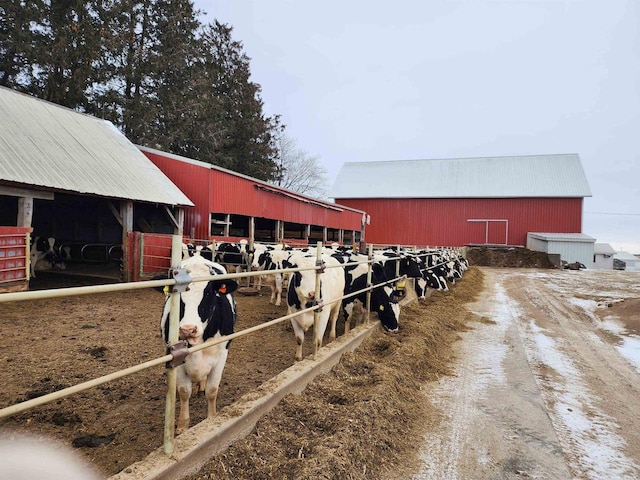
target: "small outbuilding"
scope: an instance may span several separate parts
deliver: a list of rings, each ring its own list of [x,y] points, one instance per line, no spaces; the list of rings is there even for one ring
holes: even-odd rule
[[[639,257],[628,252],[618,252],[614,254],[614,259],[622,264],[624,270],[631,271],[640,271],[640,259]]]
[[[527,234],[527,242],[526,247],[530,250],[560,255],[560,260],[572,264],[577,262],[584,265],[587,268],[593,268],[595,238],[579,233],[540,233],[535,232]]]
[[[593,268],[600,269],[606,269],[611,270],[614,266],[614,255],[616,252],[610,244],[604,243],[595,243],[594,245]]]

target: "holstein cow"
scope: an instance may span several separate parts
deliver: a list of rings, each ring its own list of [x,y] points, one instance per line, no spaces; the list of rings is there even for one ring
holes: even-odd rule
[[[251,269],[267,272],[271,270],[280,270],[289,265],[284,262],[290,257],[292,251],[279,249],[260,249],[255,251]],[[267,274],[259,276],[255,286],[259,291],[264,284],[269,286],[271,290],[270,303],[280,307],[281,303],[281,298],[284,281],[285,281],[283,273]]]
[[[314,332],[314,340],[316,348],[321,348],[327,325],[331,321],[330,340],[335,339],[335,330],[336,322],[340,312],[341,303],[339,299],[343,294],[345,283],[344,271],[337,259],[323,255],[322,260],[326,267],[338,267],[336,268],[327,268],[320,275],[320,292],[315,292],[316,274],[315,270],[308,270],[292,273],[289,283],[287,295],[288,313],[292,314],[311,307],[317,302],[323,302],[323,307],[319,313],[318,328]],[[314,323],[314,314],[312,310],[292,317],[291,321],[297,343],[295,358],[299,362],[303,357],[303,350],[304,334]],[[316,257],[304,256],[297,256],[291,260],[293,267],[305,268],[314,267],[316,263]]]
[[[192,347],[208,340],[232,334],[234,330],[236,315],[236,305],[233,293],[238,286],[235,281],[229,279],[204,282],[191,282],[186,290],[180,294],[179,338],[187,341]],[[230,340],[187,355],[184,363],[177,367],[177,389],[180,401],[180,411],[177,424],[177,435],[188,428],[190,418],[189,409],[189,400],[192,393],[192,382],[197,383],[200,389],[204,389],[208,404],[208,417],[216,415],[216,399],[223,371],[227,358]],[[225,268],[200,256],[198,251],[194,256],[182,261],[180,266],[187,269],[192,277],[226,274]],[[168,297],[162,314],[161,327],[163,337],[168,343],[170,304],[170,297]]]
[[[227,271],[236,273],[240,273],[242,269],[242,266],[247,266],[250,264],[249,257],[249,250],[248,241],[242,238],[238,243],[224,242],[217,245],[215,255],[215,261],[226,267]]]
[[[54,248],[55,244],[55,238],[49,237],[46,242],[37,235],[33,240],[30,252],[30,271],[31,277],[36,278],[35,271],[37,270],[41,271],[55,269],[65,269],[66,265],[61,257],[56,252]]]
[[[375,288],[371,291],[370,311],[376,313],[383,327],[389,332],[397,332],[400,312],[399,304],[391,300],[393,289],[391,283]],[[367,293],[363,292],[354,296],[343,299],[342,306],[345,313],[345,333],[349,333],[352,320],[355,326],[364,320],[366,299]],[[358,265],[345,265],[345,295],[364,289],[367,285],[368,264],[362,263]],[[372,272],[371,285],[381,284],[389,280],[384,268],[380,262],[372,263]],[[345,263],[353,262],[366,262],[368,258],[366,255],[343,255],[341,257]]]
[[[392,279],[397,277],[395,269],[399,269],[399,275],[414,279],[416,294],[420,297],[426,290],[426,282],[422,274],[419,258],[415,254],[405,251],[387,250],[375,251],[374,255],[383,265],[388,279]]]

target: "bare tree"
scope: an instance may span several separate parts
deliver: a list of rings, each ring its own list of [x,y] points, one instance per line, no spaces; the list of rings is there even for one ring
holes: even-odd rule
[[[319,156],[311,156],[305,151],[297,147],[296,140],[283,133],[278,140],[279,157],[275,174],[272,183],[277,185],[299,193],[321,199],[326,198],[327,192],[327,172],[323,166],[319,163]]]

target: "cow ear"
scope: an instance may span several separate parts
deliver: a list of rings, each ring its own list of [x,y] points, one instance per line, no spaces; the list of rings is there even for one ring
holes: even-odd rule
[[[238,287],[238,283],[236,281],[229,279],[225,280],[212,281],[213,287],[217,292],[224,294],[232,293],[236,291]]]

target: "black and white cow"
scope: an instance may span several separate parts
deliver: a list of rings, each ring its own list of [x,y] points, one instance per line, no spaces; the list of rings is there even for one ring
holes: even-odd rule
[[[55,238],[49,237],[46,241],[37,236],[34,238],[30,248],[30,275],[34,278],[36,277],[35,272],[36,270],[40,271],[56,269],[66,269],[66,264],[61,257],[55,250]]]
[[[344,271],[337,259],[323,254],[322,260],[327,268],[320,275],[320,292],[315,292],[316,282],[316,270],[309,270],[291,273],[287,294],[288,312],[292,314],[311,307],[317,302],[322,301],[323,307],[319,314],[318,325],[314,333],[314,340],[316,348],[320,348],[328,324],[331,323],[330,340],[336,339],[336,324],[341,308],[341,303],[340,299],[343,295],[345,284]],[[299,362],[303,357],[303,350],[304,334],[314,323],[314,314],[312,310],[292,317],[291,321],[297,343],[295,358]],[[293,267],[308,268],[316,266],[316,256],[299,256],[290,257],[289,261]]]
[[[370,311],[377,314],[383,327],[390,332],[397,332],[400,313],[400,307],[398,303],[391,300],[393,289],[391,283],[375,288],[371,291]],[[343,299],[342,303],[345,319],[345,333],[349,332],[353,320],[354,326],[363,322],[366,311],[365,305],[367,293],[363,292],[356,295]],[[345,296],[367,287],[368,263],[361,263],[357,265],[345,265]],[[372,268],[371,285],[381,284],[389,280],[385,269],[380,262],[374,262]],[[344,263],[365,262],[369,258],[365,255],[352,255],[342,254]],[[395,274],[390,278],[395,278]]]
[[[250,263],[250,255],[248,241],[243,239],[238,242],[224,242],[220,243],[216,246],[215,257],[215,261],[226,267],[227,271],[231,272],[238,273],[242,270],[242,266],[248,266]]]
[[[204,282],[192,282],[186,291],[180,294],[179,338],[187,341],[190,347],[209,340],[232,334],[234,330],[236,318],[236,302],[233,294],[238,285],[234,280],[227,279]],[[180,402],[180,410],[176,431],[178,435],[188,428],[190,418],[189,409],[189,400],[192,393],[192,383],[197,383],[200,389],[204,389],[208,404],[208,417],[216,415],[216,400],[220,382],[227,358],[230,341],[221,343],[187,355],[184,363],[177,367],[177,389]],[[181,267],[187,269],[192,277],[227,274],[226,270],[219,264],[206,260],[196,252],[194,256],[182,261]],[[169,334],[170,296],[165,303],[161,321],[161,329],[163,337],[167,343]]]

